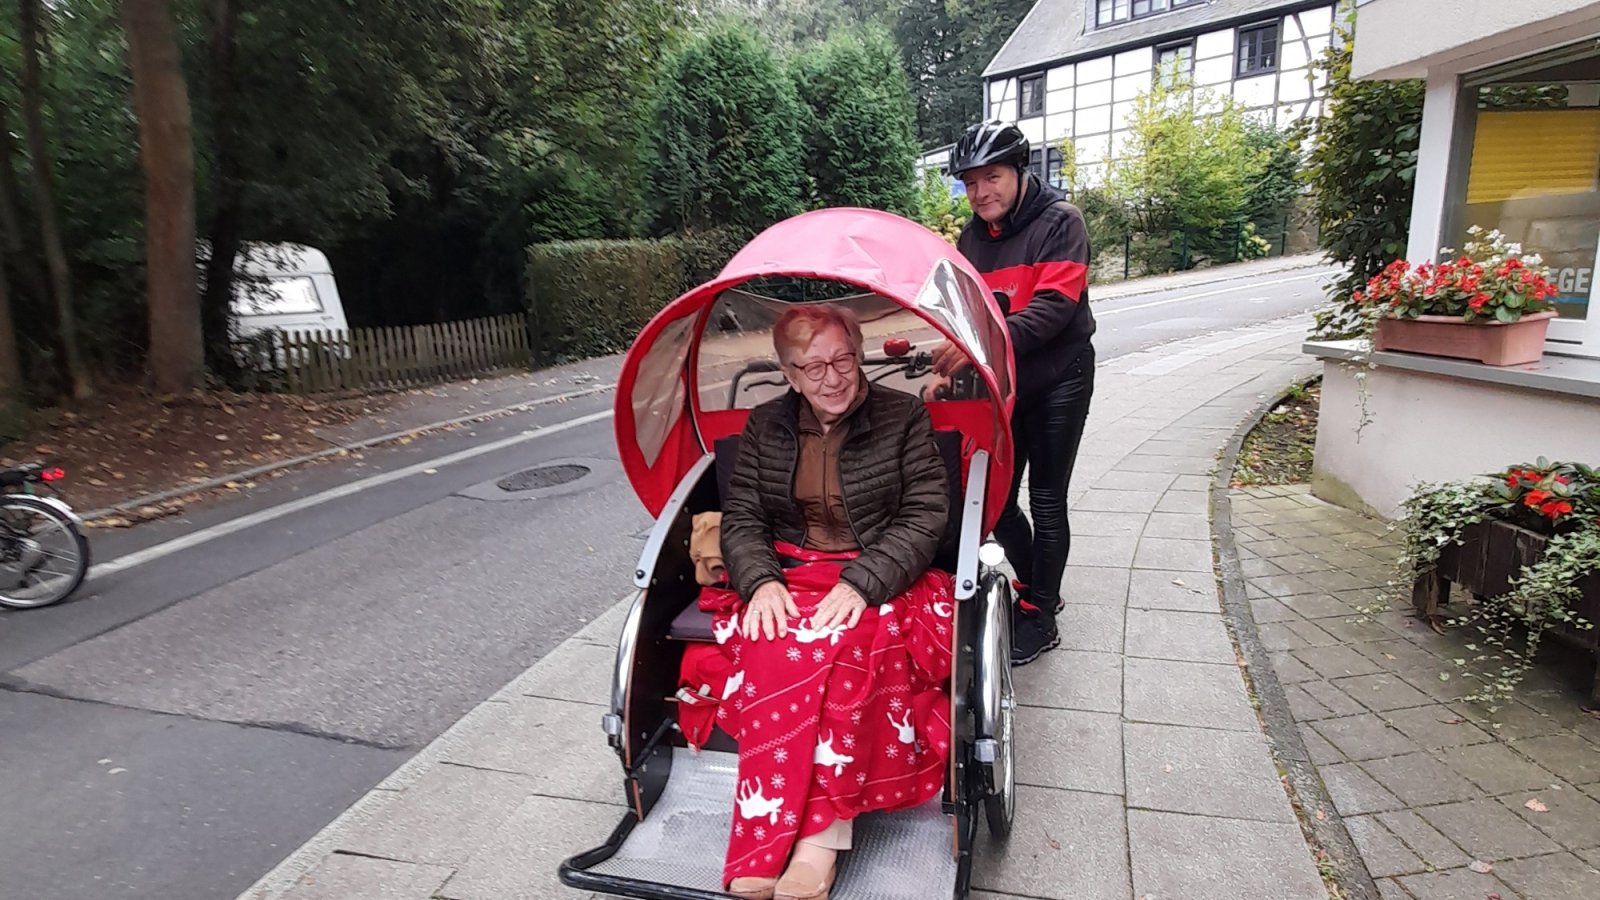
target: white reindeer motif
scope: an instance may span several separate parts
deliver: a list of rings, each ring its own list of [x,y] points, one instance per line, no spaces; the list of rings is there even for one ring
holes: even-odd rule
[[[738,628],[738,616],[737,612],[730,616],[725,625],[720,627],[713,623],[713,631],[716,641],[719,645],[724,644],[735,634]]]
[[[726,680],[722,700],[726,701],[740,691],[745,682],[745,674],[744,670],[740,670]]]
[[[747,820],[768,817],[770,825],[776,826],[779,818],[779,813],[784,801],[781,796],[769,800],[763,796],[763,786],[760,778],[740,782],[736,796],[736,801],[740,816]]]
[[[833,736],[830,731],[824,740],[819,732],[819,742],[814,755],[814,765],[833,766],[835,778],[842,774],[844,767],[854,761],[854,757],[837,753],[832,747]]]
[[[914,727],[911,723],[912,711],[908,708],[904,711],[903,720],[897,722],[892,712],[887,714],[889,723],[897,730],[899,743],[910,745],[914,744],[916,740]]]
[[[841,635],[845,629],[844,626],[835,626],[830,628],[814,629],[810,626],[812,621],[808,618],[799,623],[792,631],[797,642],[801,644],[808,644],[827,639],[832,645],[837,645]]]
[[[949,618],[952,614],[952,609],[949,603],[942,602],[936,602],[931,605],[933,613],[941,618]]]

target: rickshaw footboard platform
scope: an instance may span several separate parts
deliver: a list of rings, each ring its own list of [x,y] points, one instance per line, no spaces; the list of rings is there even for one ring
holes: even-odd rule
[[[736,753],[674,749],[671,776],[659,800],[645,821],[635,824],[613,856],[584,869],[584,875],[628,880],[635,886],[627,895],[644,896],[636,887],[643,882],[667,888],[660,896],[685,896],[673,892],[672,888],[719,896],[737,780]],[[839,873],[831,895],[838,900],[900,900],[951,896],[957,877],[957,862],[952,854],[953,830],[937,799],[917,808],[890,813],[867,813],[856,819],[851,851],[841,854]]]

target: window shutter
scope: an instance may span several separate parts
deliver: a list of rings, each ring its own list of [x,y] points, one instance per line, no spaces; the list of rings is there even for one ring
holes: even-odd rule
[[[1479,111],[1468,178],[1466,204],[1501,202],[1519,197],[1596,191],[1600,166],[1600,109],[1558,109],[1548,110]]]

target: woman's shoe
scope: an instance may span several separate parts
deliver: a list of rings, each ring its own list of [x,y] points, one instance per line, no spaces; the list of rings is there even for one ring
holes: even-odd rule
[[[836,866],[831,866],[825,876],[808,862],[794,861],[790,865],[776,885],[774,900],[828,900],[830,890],[836,874]]]
[[[745,900],[773,900],[778,880],[773,878],[746,877],[734,878],[728,887],[728,893]]]

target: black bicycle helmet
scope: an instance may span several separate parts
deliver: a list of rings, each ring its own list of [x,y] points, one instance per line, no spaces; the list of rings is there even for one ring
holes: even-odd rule
[[[1026,169],[1030,163],[1030,143],[1016,125],[997,121],[988,121],[972,125],[955,144],[950,157],[950,173],[959,178],[964,172],[985,166],[1001,164],[1010,165],[1020,170]]]

